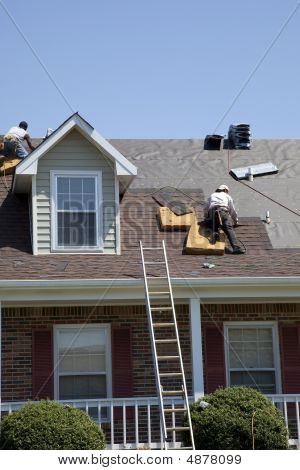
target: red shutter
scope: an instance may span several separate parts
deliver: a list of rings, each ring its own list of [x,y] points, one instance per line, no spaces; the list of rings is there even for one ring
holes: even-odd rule
[[[204,325],[204,334],[205,356],[205,367],[206,389],[206,393],[212,393],[219,387],[226,387],[225,370],[224,347],[223,324],[216,324],[208,323]]]
[[[113,397],[119,398],[124,397],[133,397],[133,381],[132,358],[132,350],[131,327],[113,327],[112,332],[112,379]]]
[[[52,329],[44,329],[42,330],[33,330],[32,337],[32,394],[34,400],[41,399],[54,399],[53,374],[53,338]]]
[[[282,381],[283,392],[292,394],[299,393],[300,385],[300,324],[286,324],[282,323],[280,327],[281,355]]]

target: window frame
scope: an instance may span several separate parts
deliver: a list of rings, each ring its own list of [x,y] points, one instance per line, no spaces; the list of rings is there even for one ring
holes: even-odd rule
[[[51,176],[51,252],[76,253],[86,253],[103,252],[103,223],[102,204],[103,200],[102,187],[102,171],[89,171],[67,170],[51,170],[50,174]],[[57,221],[58,217],[57,202],[57,180],[59,176],[64,177],[91,177],[95,178],[95,186],[96,194],[95,192],[96,208],[96,234],[97,244],[95,247],[89,246],[81,246],[77,248],[76,246],[68,247],[58,246],[58,225]]]
[[[111,324],[106,324],[96,323],[94,324],[72,324],[54,325],[53,329],[54,341],[53,355],[54,357],[54,399],[60,402],[59,393],[59,375],[60,377],[59,368],[59,334],[60,330],[70,329],[85,330],[92,330],[98,328],[105,329],[107,332],[106,336],[107,340],[105,346],[105,356],[106,378],[106,398],[112,398],[112,362],[111,357],[112,353],[111,348]],[[89,374],[82,372],[78,372],[71,375],[104,375],[105,374],[95,373]],[[80,402],[89,401],[89,399],[79,399],[75,402]],[[72,374],[63,374],[66,375],[70,375]]]
[[[226,379],[226,386],[229,387],[231,386],[230,381],[230,372],[229,347],[229,339],[228,330],[231,328],[270,328],[272,331],[273,355],[274,363],[274,367],[275,379],[275,394],[282,393],[281,377],[280,360],[279,338],[278,331],[278,326],[277,322],[265,321],[249,321],[245,322],[241,321],[234,321],[230,322],[224,322],[224,355],[225,359]],[[267,368],[266,368],[260,370],[272,370]]]

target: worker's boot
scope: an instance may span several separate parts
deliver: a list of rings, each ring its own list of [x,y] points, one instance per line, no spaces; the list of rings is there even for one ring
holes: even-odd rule
[[[233,247],[232,254],[245,254],[246,252],[246,250],[244,248],[240,247],[235,247],[234,249]]]
[[[211,244],[215,244],[218,241],[220,241],[219,233],[217,232],[213,232],[211,236],[211,240],[210,242]]]

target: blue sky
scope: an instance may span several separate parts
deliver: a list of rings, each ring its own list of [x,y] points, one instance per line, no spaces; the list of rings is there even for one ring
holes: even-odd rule
[[[212,132],[289,15],[299,2],[295,0],[256,0],[245,2],[238,0],[89,0],[66,0],[38,1],[0,0],[1,40],[0,134],[23,119],[28,121],[30,134],[34,136],[43,136],[47,127],[57,128],[72,112],[51,81],[1,6],[6,7],[72,108],[90,122],[106,138],[198,138]],[[300,65],[299,56],[300,34],[300,7],[217,131],[225,135],[231,122],[250,122],[254,138],[300,138]]]

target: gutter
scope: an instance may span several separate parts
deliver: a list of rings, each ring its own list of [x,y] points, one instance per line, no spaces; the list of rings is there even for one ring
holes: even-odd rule
[[[96,287],[124,287],[128,288],[133,287],[143,287],[144,283],[143,278],[135,279],[100,279],[54,279],[18,280],[0,280],[0,290],[4,288],[36,288],[40,287],[47,288],[66,288],[79,287],[83,288]],[[292,277],[257,277],[207,278],[171,278],[172,286],[208,287],[227,286],[229,287],[238,286],[300,286],[300,276]]]
[[[45,305],[49,306],[57,304],[72,305],[100,305],[125,304],[129,305],[136,304],[145,304],[144,281],[140,279],[69,279],[61,280],[57,279],[17,280],[0,280],[0,302],[5,306]],[[192,299],[199,299],[205,303],[236,303],[254,303],[261,302],[265,303],[277,301],[286,302],[300,302],[300,277],[265,277],[247,278],[238,277],[234,278],[171,278],[175,302],[188,302]],[[160,288],[160,279],[152,285]]]

